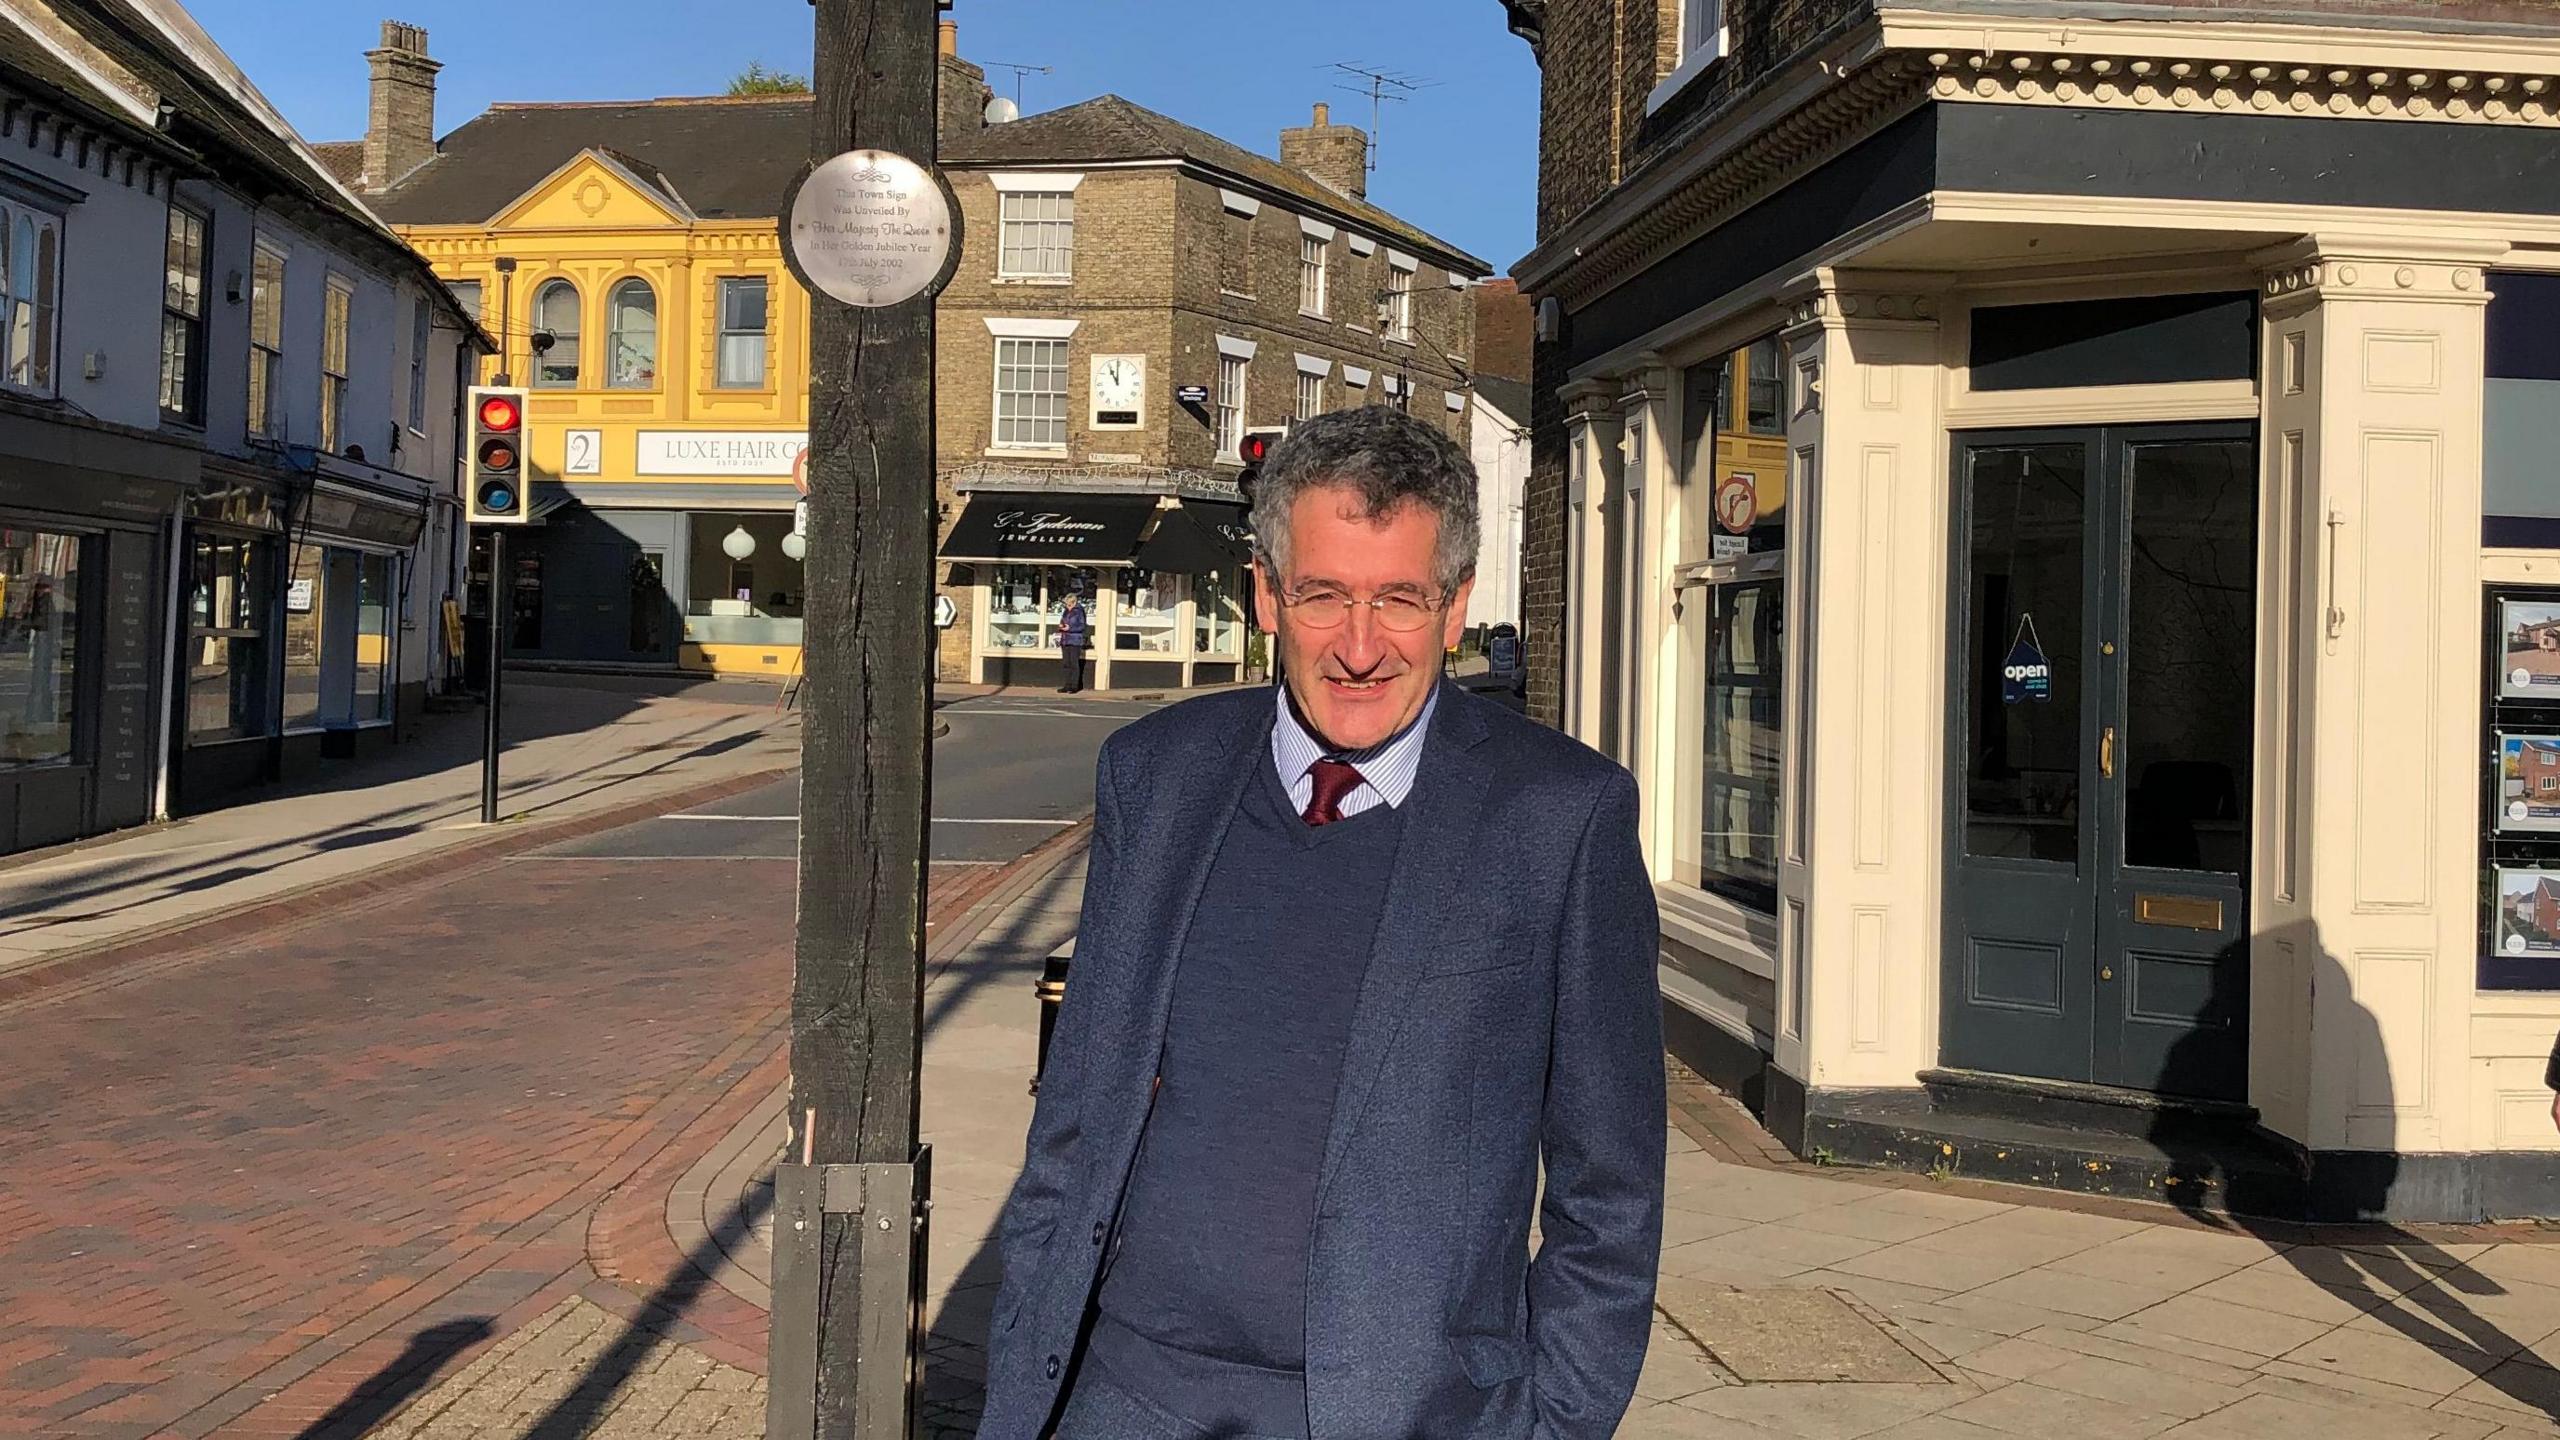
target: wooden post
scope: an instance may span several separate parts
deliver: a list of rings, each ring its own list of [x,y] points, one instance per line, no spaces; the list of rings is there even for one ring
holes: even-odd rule
[[[932,292],[886,307],[857,309],[812,289],[803,750],[789,1161],[817,1167],[909,1164],[917,1159],[935,523]],[[886,1440],[912,1432],[913,1380],[920,1359],[905,1340],[914,1306],[903,1265],[879,1272],[885,1208],[840,1209],[832,1199],[818,1212],[815,1436]],[[853,149],[889,150],[930,168],[936,152],[937,0],[816,0],[812,164]],[[775,1310],[774,1353],[810,1340],[788,1332],[805,1321]]]

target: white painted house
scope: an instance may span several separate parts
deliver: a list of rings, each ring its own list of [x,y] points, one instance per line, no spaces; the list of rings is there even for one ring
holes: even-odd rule
[[[202,807],[245,788],[395,740],[450,670],[438,617],[458,578],[456,456],[462,377],[486,340],[449,290],[339,182],[184,10],[162,0],[24,0],[0,10],[0,852],[40,846]]]
[[[1477,375],[1471,388],[1470,452],[1477,473],[1481,528],[1475,584],[1468,606],[1467,625],[1474,630],[1505,622],[1521,624],[1522,499],[1530,468],[1528,401],[1530,390],[1526,382]]]

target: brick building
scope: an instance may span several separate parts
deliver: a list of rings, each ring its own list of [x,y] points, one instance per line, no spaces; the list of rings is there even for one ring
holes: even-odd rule
[[[1240,679],[1249,630],[1237,448],[1245,432],[1336,409],[1388,403],[1429,418],[1466,444],[1474,310],[1468,288],[1485,264],[1366,201],[1367,137],[1315,106],[1311,124],[1282,131],[1277,161],[1112,96],[951,137],[941,159],[964,212],[965,258],[938,308],[939,425],[945,519],[943,588],[959,618],[943,632],[942,676],[970,681],[1056,683],[1055,623],[1070,588],[1093,602],[1095,681],[1105,688],[1157,688]]]
[[[1235,448],[1241,431],[1344,405],[1401,402],[1463,431],[1462,370],[1473,332],[1465,287],[1487,267],[1365,202],[1366,137],[1325,117],[1280,135],[1277,161],[1113,97],[989,126],[989,90],[945,21],[940,66],[940,162],[962,206],[964,254],[938,309],[938,450],[951,622],[942,633],[944,680],[1055,681],[1055,619],[1070,585],[1090,598],[1099,684],[1160,687],[1235,679],[1246,658]],[[777,210],[806,156],[811,101],[804,95],[496,105],[439,141],[433,138],[433,70],[375,53],[370,133],[323,152],[398,230],[489,312],[506,352],[494,366],[528,385],[536,522],[510,551],[510,651],[541,660],[795,674],[799,665],[801,572],[791,467],[806,438],[808,298],[783,264]]]
[[[1752,1095],[1790,1145],[1881,1163],[1921,1154],[1975,1172],[2316,1214],[2440,1218],[2560,1211],[2543,1063],[2560,1022],[2560,960],[2498,941],[2497,875],[2560,871],[2560,852],[2494,832],[2496,725],[2549,727],[2529,665],[2499,668],[2511,612],[2546,619],[2560,570],[2560,495],[2541,460],[2560,436],[2560,9],[2521,1],[1960,0],[1916,10],[1862,0],[1506,0],[1544,67],[1538,246],[1515,270],[1538,315],[1524,581],[1533,711],[1611,753],[1637,776],[1661,906],[1667,1030],[1684,1058]]]

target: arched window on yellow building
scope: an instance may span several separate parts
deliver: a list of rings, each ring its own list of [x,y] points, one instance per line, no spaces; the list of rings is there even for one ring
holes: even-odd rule
[[[657,337],[657,313],[655,292],[647,281],[634,277],[620,282],[610,294],[608,309],[609,338],[607,384],[613,388],[650,389],[656,385]]]
[[[533,318],[536,335],[548,334],[551,342],[547,350],[539,351],[534,367],[533,385],[544,388],[576,388],[579,382],[581,333],[580,297],[575,285],[564,279],[555,279],[545,283],[536,294]]]

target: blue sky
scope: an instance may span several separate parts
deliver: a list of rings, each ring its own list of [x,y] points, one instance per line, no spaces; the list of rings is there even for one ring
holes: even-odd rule
[[[1439,81],[1386,111],[1373,200],[1505,269],[1533,244],[1537,71],[1526,45],[1506,31],[1497,0],[995,0],[962,0],[954,10],[964,55],[988,66],[990,83],[1010,95],[1015,78],[996,61],[1053,66],[1022,80],[1023,109],[1034,113],[1111,92],[1269,154],[1281,127],[1306,123],[1313,101],[1332,102],[1336,120],[1368,125],[1368,100],[1333,88],[1343,78],[1321,67],[1340,61]],[[804,74],[809,68],[813,10],[802,0],[511,0],[190,0],[198,18],[310,140],[357,138],[365,125],[366,67],[361,57],[388,16],[428,27],[432,54],[444,63],[438,95],[438,130],[451,130],[494,101],[597,99],[716,93],[751,60]]]

